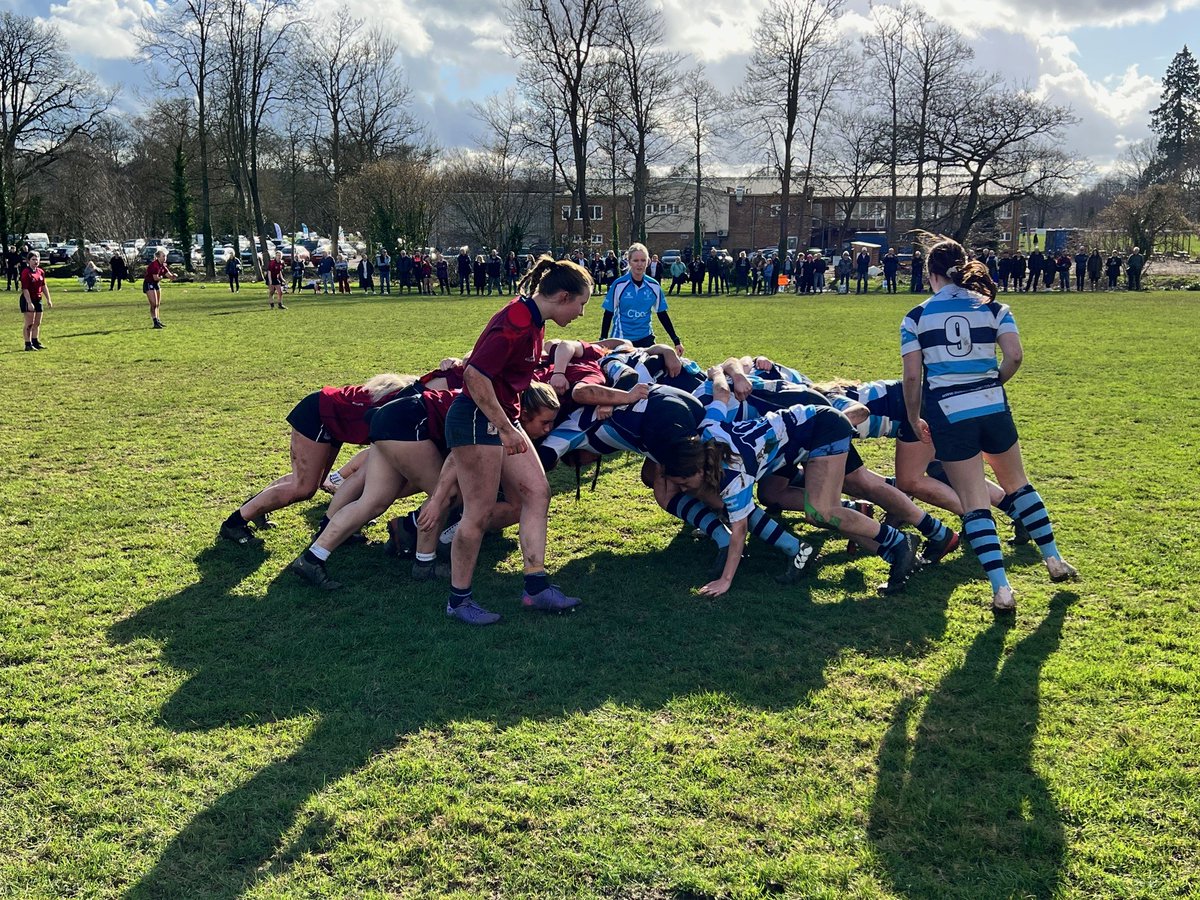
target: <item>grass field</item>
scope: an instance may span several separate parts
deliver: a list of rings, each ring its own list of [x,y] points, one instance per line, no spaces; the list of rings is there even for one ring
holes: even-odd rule
[[[716,602],[697,598],[712,551],[655,508],[630,459],[607,464],[596,491],[574,501],[573,473],[555,473],[549,563],[557,581],[586,600],[574,615],[549,618],[519,611],[519,559],[511,533],[486,542],[475,592],[507,620],[478,631],[443,618],[444,588],[413,585],[372,528],[373,545],[340,549],[329,566],[346,591],[320,596],[285,571],[321,514],[321,498],[280,513],[261,546],[216,544],[216,528],[232,508],[287,467],[286,413],[307,391],[389,370],[417,372],[470,347],[496,300],[295,298],[286,312],[268,312],[262,288],[167,287],[163,331],[153,331],[138,293],[82,295],[73,284],[57,288],[39,354],[20,351],[15,294],[0,369],[5,387],[0,574],[0,897],[767,897],[1179,897],[1200,895],[1200,446],[1199,309],[1189,294],[1015,296],[1027,361],[1010,390],[1030,469],[1083,580],[1064,591],[1049,584],[1033,550],[1005,551],[1021,607],[1015,626],[992,621],[987,584],[968,553],[921,573],[902,597],[875,596],[887,566],[829,539],[807,584],[784,590],[771,580],[783,560],[754,544],[731,592]],[[734,352],[765,353],[815,376],[897,377],[898,323],[912,297],[680,299],[671,312],[691,356],[709,362]],[[888,473],[891,447],[876,441],[863,454]],[[600,326],[597,307],[567,333],[592,337]]]

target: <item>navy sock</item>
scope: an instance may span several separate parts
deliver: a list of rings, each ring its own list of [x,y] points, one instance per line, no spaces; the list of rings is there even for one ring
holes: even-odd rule
[[[703,531],[722,549],[729,546],[730,539],[729,532],[715,513],[701,501],[687,494],[681,493],[671,498],[668,502],[666,509],[670,514]]]
[[[550,587],[548,576],[545,571],[535,573],[527,573],[524,577],[524,587],[526,594],[532,596]]]
[[[758,537],[790,557],[796,555],[800,548],[800,541],[764,511],[756,506],[748,517],[750,534]]]
[[[898,529],[886,524],[880,524],[875,540],[879,544],[878,555],[888,562],[892,562],[896,552],[905,543],[903,533]]]
[[[227,519],[224,524],[230,527],[245,527],[247,521],[242,517],[239,506]]]
[[[916,526],[917,530],[925,537],[935,542],[944,540],[948,532],[948,528],[940,521],[927,512]]]
[[[990,510],[973,510],[963,516],[963,533],[984,569],[994,592],[1009,585],[1004,568],[1002,552],[993,517]]]
[[[1008,503],[1012,517],[1023,524],[1036,543],[1043,558],[1060,555],[1057,549],[1052,525],[1041,497],[1031,484],[1027,484],[1012,494],[1005,497],[1000,506],[1003,510]]]
[[[472,590],[470,587],[464,588],[459,588],[452,585],[450,589],[450,593],[448,603],[451,608],[457,608],[472,599]]]

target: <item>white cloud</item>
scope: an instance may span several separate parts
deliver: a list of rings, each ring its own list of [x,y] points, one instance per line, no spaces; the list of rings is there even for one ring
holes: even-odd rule
[[[151,4],[142,0],[67,0],[66,4],[51,4],[46,18],[49,23],[57,26],[64,39],[75,54],[101,59],[117,59],[131,57],[136,51],[137,45],[134,30],[153,10]]]

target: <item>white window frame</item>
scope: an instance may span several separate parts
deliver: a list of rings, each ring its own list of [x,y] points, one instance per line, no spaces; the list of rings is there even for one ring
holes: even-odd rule
[[[574,210],[574,221],[582,221],[582,206],[561,205],[560,210],[561,219],[565,221],[569,220],[572,209]],[[589,205],[590,211],[590,221],[596,221],[603,220],[603,209],[602,205]]]
[[[997,220],[1002,220],[1007,221],[1012,219],[1012,203],[1011,201],[998,208],[995,216]]]

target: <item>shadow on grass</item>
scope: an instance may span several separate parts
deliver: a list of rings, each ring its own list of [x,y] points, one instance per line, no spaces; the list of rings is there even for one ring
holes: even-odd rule
[[[928,702],[912,743],[907,737],[916,702],[907,699],[899,707],[880,749],[878,784],[871,811],[870,833],[896,889],[912,897],[1050,897],[1057,894],[1065,844],[1059,811],[1042,778],[1035,772],[1031,756],[1039,715],[1039,680],[1041,667],[1059,645],[1066,611],[1077,598],[1074,593],[1058,592],[1042,622],[1004,658],[1006,623],[998,620],[975,639],[962,665],[944,678]]]
[[[519,578],[490,571],[512,549],[509,542],[486,541],[475,588],[482,602],[507,615],[499,627],[475,630],[444,618],[445,586],[416,585],[375,547],[344,548],[331,564],[331,574],[350,583],[335,595],[316,593],[284,571],[262,597],[237,596],[236,585],[264,560],[261,547],[217,546],[198,555],[199,582],[148,606],[111,630],[116,643],[149,637],[162,642],[165,660],[193,675],[160,710],[164,725],[178,731],[221,728],[318,713],[320,720],[298,751],[267,766],[194,817],[129,893],[130,897],[236,897],[260,880],[277,874],[298,851],[279,844],[309,797],[422,728],[438,728],[456,721],[482,720],[503,727],[529,719],[548,720],[613,702],[652,709],[697,691],[719,691],[742,703],[766,709],[790,709],[824,684],[825,667],[849,649],[868,655],[903,656],[924,653],[945,628],[944,605],[926,597],[849,597],[839,602],[811,602],[810,591],[822,581],[789,589],[765,589],[782,558],[749,559],[738,590],[717,602],[688,595],[712,557],[681,532],[666,553],[620,554],[600,551],[562,566],[555,578],[587,599],[586,606],[567,616],[547,616],[518,609]],[[309,826],[296,844],[320,841]]]

